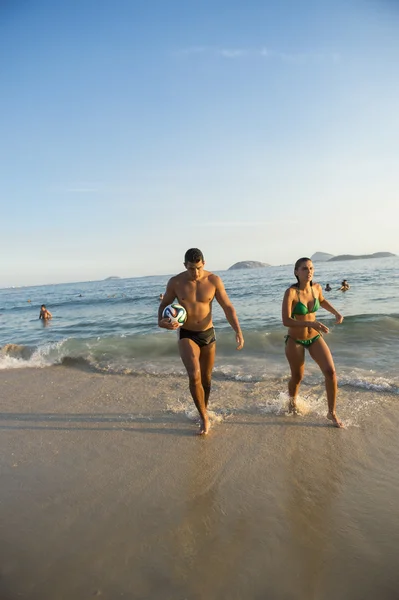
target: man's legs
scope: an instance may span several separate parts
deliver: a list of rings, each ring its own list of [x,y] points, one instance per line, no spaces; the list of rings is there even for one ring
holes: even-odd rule
[[[211,389],[211,380],[212,372],[214,364],[216,347],[216,342],[212,342],[211,344],[204,346],[200,349],[200,363],[201,381],[204,392],[204,397],[205,405],[207,408]]]
[[[207,400],[205,403],[205,392],[203,386],[201,374],[201,367],[200,362],[201,350],[198,345],[188,338],[179,340],[179,352],[183,363],[186,369],[189,379],[189,387],[193,400],[201,418],[201,425],[200,434],[207,434],[209,430],[209,421],[206,408]]]

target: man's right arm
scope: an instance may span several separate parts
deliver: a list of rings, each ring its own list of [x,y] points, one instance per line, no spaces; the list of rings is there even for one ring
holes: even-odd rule
[[[219,276],[212,276],[213,282],[216,288],[215,295],[217,301],[223,310],[227,319],[227,320],[235,332],[236,336],[237,350],[241,350],[244,345],[244,340],[240,325],[234,307],[231,302],[224,287],[223,283]]]
[[[162,315],[164,308],[175,301],[176,297],[175,286],[175,278],[171,278],[169,281],[163,298],[159,305],[158,312],[158,326],[162,328],[173,330],[180,326],[175,322],[171,322],[169,318],[163,318]]]

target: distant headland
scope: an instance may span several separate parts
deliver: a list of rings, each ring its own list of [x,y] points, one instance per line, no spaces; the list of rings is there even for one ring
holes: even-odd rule
[[[104,279],[104,281],[119,279],[121,278],[118,276],[110,276]]]
[[[389,252],[379,252],[371,254],[363,255],[352,255],[348,254],[338,255],[334,256],[334,255],[323,252],[317,252],[310,257],[313,262],[328,262],[343,261],[363,259],[369,259],[380,258],[393,257],[398,256],[394,254]]]
[[[329,260],[334,257],[334,256],[335,255],[324,252],[316,252],[311,256],[311,260],[314,262],[325,262]]]
[[[270,267],[270,265],[269,264],[257,261],[240,261],[230,266],[228,270],[250,269],[264,267]]]

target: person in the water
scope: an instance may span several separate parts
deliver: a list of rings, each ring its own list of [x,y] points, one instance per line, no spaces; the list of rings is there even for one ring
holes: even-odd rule
[[[337,427],[344,427],[336,414],[337,379],[333,360],[329,349],[322,336],[330,331],[328,327],[316,320],[316,311],[321,307],[334,315],[338,324],[342,323],[344,317],[324,298],[321,285],[313,282],[314,267],[310,258],[300,258],[295,264],[294,272],[297,282],[287,289],[284,296],[282,308],[282,315],[283,325],[288,328],[285,351],[291,370],[291,376],[288,386],[290,400],[289,407],[290,412],[298,413],[296,402],[300,384],[304,375],[305,353],[305,348],[324,374],[328,406],[327,418]]]
[[[52,315],[50,311],[48,310],[47,309],[45,305],[43,304],[41,307],[39,317],[39,319],[41,319],[45,321],[52,319]]]
[[[350,288],[350,286],[346,279],[344,279],[341,283],[341,287],[337,289],[339,290],[337,291],[341,291],[345,292],[349,290]]]

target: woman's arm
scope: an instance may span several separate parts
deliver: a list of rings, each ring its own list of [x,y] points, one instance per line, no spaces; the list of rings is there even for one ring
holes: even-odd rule
[[[336,323],[338,324],[342,323],[344,317],[325,299],[323,295],[321,286],[319,285],[318,284],[319,290],[319,298],[320,306],[329,312],[333,314],[336,318]]]
[[[342,322],[344,318],[324,297],[323,299],[320,303],[321,307],[333,314],[336,318],[336,323],[338,324],[342,323]]]

